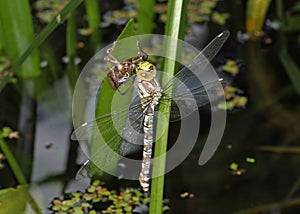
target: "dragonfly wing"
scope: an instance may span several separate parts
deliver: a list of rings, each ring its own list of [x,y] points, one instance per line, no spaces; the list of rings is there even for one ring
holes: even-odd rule
[[[223,46],[225,42],[226,42],[230,35],[230,33],[227,29],[226,31],[224,31],[217,36],[203,49],[202,48],[201,54],[205,56],[208,61],[211,61],[213,59]]]
[[[143,145],[143,126],[144,114],[142,114],[142,109],[141,105],[138,105],[138,108],[130,108],[129,114],[128,116],[129,120],[127,122],[122,135],[124,140],[122,143],[121,147],[122,155],[124,156],[132,153],[137,151],[141,149],[141,145]],[[132,103],[140,102],[139,98]]]
[[[113,112],[102,116],[93,121],[85,123],[74,131],[71,137],[74,140],[78,140],[81,146],[88,155],[91,162],[98,168],[108,171],[112,170],[116,165],[119,158],[136,150],[136,146],[133,144],[139,144],[143,142],[141,136],[143,136],[142,132],[143,126],[142,128],[143,113],[140,111],[141,107],[139,99],[135,99],[130,105]],[[82,172],[87,168],[83,167]]]
[[[131,126],[138,130],[142,128],[141,125],[142,125],[141,121],[143,120],[143,116],[139,99],[134,99],[132,103],[128,106],[125,106],[119,109],[108,114],[103,115],[89,122],[84,123],[80,126],[72,133],[71,138],[72,140],[85,141],[89,141],[96,133],[100,131],[104,138],[106,136],[111,136],[111,134],[116,132],[121,135]],[[132,140],[125,137],[126,141],[134,141]],[[134,140],[134,132],[131,136]]]
[[[215,80],[210,82],[203,83],[197,78],[195,74],[188,69],[184,69],[174,77],[171,79],[172,83],[177,87],[173,90],[171,87],[164,89],[164,92],[160,102],[163,103],[172,100],[170,116],[170,121],[177,121],[187,116],[200,107],[204,106],[210,103],[212,106],[216,106],[218,101],[223,99],[221,99],[224,93],[222,85],[219,80]]]
[[[206,70],[210,62],[216,55],[222,47],[228,38],[230,34],[229,31],[224,31],[213,39],[192,61],[192,63],[184,67],[176,74],[175,73],[175,78],[173,78],[164,86],[164,90],[168,90],[172,88],[173,87],[180,87],[180,84],[184,84],[189,88],[194,87],[198,85],[199,87],[204,83],[205,85],[205,81],[201,80],[202,84],[197,77],[192,71],[196,71],[200,73]]]
[[[75,178],[77,180],[85,178],[94,176],[95,175],[100,176],[98,175],[102,175],[103,171],[96,166],[92,161],[88,160],[80,167],[80,168],[77,172]]]
[[[91,169],[91,165],[90,162],[91,164],[90,160],[87,160],[80,168],[76,174],[75,179],[77,180],[82,179],[86,177],[92,177],[94,173],[93,172]]]
[[[183,68],[168,82],[164,88],[164,95],[161,100],[166,101],[172,99],[173,100],[171,108],[171,121],[176,121],[183,117],[187,116],[196,109],[209,103],[213,104],[224,94],[222,86],[218,79],[213,80],[210,76],[205,73],[208,69],[211,69],[209,61],[212,60],[222,47],[230,35],[229,31],[224,31],[216,37],[203,49],[201,53],[194,58],[191,64]],[[203,77],[200,82],[198,77],[199,73]],[[194,73],[191,71],[197,71],[197,75]]]
[[[180,88],[176,88],[173,96],[172,97],[172,101],[170,115],[170,121],[172,122],[180,120],[182,118],[186,117],[199,108],[208,104],[210,104],[211,110],[216,110],[216,107],[219,103],[224,101],[224,95],[223,88],[219,80],[217,80],[209,83],[206,83],[204,86],[199,83],[199,87],[189,88],[182,86]],[[163,102],[170,99],[169,97],[164,95],[162,98]]]

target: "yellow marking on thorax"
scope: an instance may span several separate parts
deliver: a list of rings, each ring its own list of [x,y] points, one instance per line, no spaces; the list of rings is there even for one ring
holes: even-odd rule
[[[136,70],[137,78],[141,80],[147,81],[151,81],[151,80],[156,78],[157,71],[155,66],[151,63],[147,61],[143,62],[140,62],[136,68]]]

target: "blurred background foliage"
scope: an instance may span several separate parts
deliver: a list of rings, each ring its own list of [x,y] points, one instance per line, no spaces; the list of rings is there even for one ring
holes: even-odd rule
[[[125,189],[131,186],[138,188],[138,183],[110,178],[106,182],[104,201],[95,201],[93,190],[105,188],[98,183],[81,182],[73,179],[84,158],[78,148],[78,144],[69,140],[71,129],[71,95],[81,70],[90,58],[104,46],[116,40],[130,19],[134,19],[136,34],[154,33],[166,34],[166,28],[172,21],[170,10],[170,1],[162,0],[127,0],[114,2],[102,0],[2,0],[0,4],[0,166],[0,210],[4,213],[64,213],[68,210],[72,213],[93,213],[111,209],[129,213],[136,208],[138,213],[145,213],[150,200],[139,194],[136,189]],[[300,81],[299,61],[300,29],[300,2],[293,0],[190,0],[183,3],[184,11],[180,26],[184,40],[201,49],[216,35],[226,29],[231,30],[231,37],[219,54],[212,62],[219,73],[226,73],[232,80],[230,85],[225,88],[227,103],[220,107],[228,110],[228,122],[221,145],[214,157],[202,168],[196,164],[209,124],[202,124],[199,142],[187,159],[177,168],[166,176],[162,209],[168,213],[300,213],[299,187],[300,183],[299,157]],[[170,126],[170,139],[174,138],[178,125],[174,124]],[[204,122],[209,117],[204,115]]]

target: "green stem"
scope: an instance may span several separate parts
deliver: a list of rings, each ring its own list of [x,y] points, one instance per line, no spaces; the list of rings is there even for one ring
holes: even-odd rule
[[[23,175],[22,171],[15,158],[10,149],[7,145],[5,141],[1,135],[0,137],[0,147],[4,154],[17,180],[20,185],[26,185],[27,183],[27,182],[24,175]]]
[[[155,1],[153,0],[140,0],[138,4],[139,4],[137,18],[137,22],[138,26],[137,31],[138,34],[148,34],[152,33],[153,27],[154,9]]]
[[[162,213],[162,206],[164,186],[164,176],[166,160],[166,155],[168,139],[168,126],[164,129],[164,133],[160,139],[156,141],[154,154],[153,171],[152,173],[154,176],[161,175],[153,178],[151,184],[150,210],[150,214]],[[185,16],[187,1],[183,0],[177,1],[169,1],[168,10],[168,21],[166,24],[166,30],[165,34],[175,39],[179,39],[183,34],[184,29],[185,25]],[[180,48],[177,43],[171,43],[171,40],[166,40],[166,42],[164,45],[164,50],[168,57],[165,59],[164,66],[165,75],[162,76],[162,85],[166,84],[169,78],[167,77],[174,74],[175,69],[176,71],[176,62],[173,60],[169,60],[168,58],[175,59],[177,55]],[[166,121],[169,121],[170,111],[170,107],[171,103],[170,102],[167,104],[159,107],[160,112],[165,116]],[[164,128],[165,120],[160,117],[157,124],[157,130],[161,130]]]
[[[70,14],[67,25],[66,36],[66,54],[69,59],[69,62],[67,68],[67,72],[72,91],[75,87],[78,75],[77,74],[77,68],[75,64],[76,48],[76,25],[75,12],[74,12]]]
[[[96,51],[97,51],[101,41],[101,36],[99,28],[100,18],[100,11],[99,7],[98,2],[97,0],[86,0],[85,2],[85,6],[88,19],[88,23],[89,27],[92,31],[92,34],[90,40],[91,45],[93,50]]]
[[[297,65],[294,61],[290,56],[288,52],[287,45],[286,46],[287,43],[285,35],[282,28],[280,31],[278,31],[278,48],[277,46],[278,51],[277,51],[279,59],[291,81],[294,87],[298,94],[300,94],[300,84],[299,86],[300,78],[300,71]],[[280,19],[282,20],[284,11],[283,10],[283,3],[281,0],[277,0],[276,3],[276,11]]]
[[[271,2],[271,0],[262,0],[264,1],[258,0],[248,0],[247,2],[246,15],[246,31],[249,35],[251,40],[255,41],[259,38],[260,38],[258,34],[262,29],[263,23],[266,17],[266,14]]]
[[[32,196],[29,191],[27,192],[28,202],[33,210],[36,214],[42,214],[42,212],[40,208]]]
[[[21,1],[15,0],[11,0],[9,1],[0,1],[0,13],[1,37],[4,51],[6,55],[12,63],[15,63],[23,51],[30,43],[34,37],[34,29],[32,21],[32,16],[30,10],[30,5],[28,0]],[[39,56],[37,50],[31,54],[23,64],[19,68],[16,72],[19,76],[26,77],[35,77],[40,74],[39,67]]]
[[[43,43],[50,34],[51,33],[55,30],[57,26],[61,24],[58,20],[65,20],[70,13],[78,7],[80,3],[84,1],[85,0],[73,0],[68,3],[60,13],[39,33],[29,46],[19,58],[18,58],[10,69],[16,75],[17,71],[31,53]],[[4,87],[8,82],[5,78],[5,81],[1,81],[0,85],[0,89],[4,88]]]
[[[283,4],[282,0],[276,0],[276,11],[279,19],[280,17],[280,20],[283,16]]]

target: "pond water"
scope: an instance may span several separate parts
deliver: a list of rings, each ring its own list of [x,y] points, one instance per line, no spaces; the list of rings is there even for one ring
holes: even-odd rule
[[[248,102],[245,108],[234,108],[228,111],[226,127],[220,146],[212,158],[203,166],[198,166],[198,160],[206,138],[209,125],[209,115],[205,110],[200,112],[203,122],[197,144],[189,156],[175,169],[166,175],[164,198],[168,201],[169,213],[292,213],[299,213],[300,209],[299,188],[300,162],[299,149],[300,130],[299,121],[300,114],[299,97],[282,66],[276,54],[277,50],[274,44],[262,45],[254,42],[238,43],[236,39],[236,33],[233,29],[232,35],[213,63],[218,66],[228,59],[235,59],[239,65],[240,73],[232,79],[232,85],[236,86],[241,89],[248,98]],[[14,153],[31,185],[30,190],[38,205],[43,208],[45,213],[52,213],[48,209],[51,205],[51,201],[56,197],[62,197],[63,193],[78,191],[83,191],[90,186],[90,179],[75,180],[76,173],[79,168],[87,159],[77,142],[69,140],[73,129],[71,114],[72,108],[72,91],[67,77],[63,75],[38,94],[38,99],[32,99],[29,105],[23,102],[24,95],[20,89],[10,86],[0,94],[1,110],[0,126],[9,126],[20,131],[20,139],[8,141]],[[9,167],[6,166],[0,171],[0,188],[15,187],[17,183]],[[108,187],[118,189],[122,187],[139,187],[138,181],[128,182],[111,177],[105,177]],[[176,138],[180,123],[175,123],[170,126],[170,139]],[[299,49],[295,50],[295,39],[287,45],[293,49],[292,56],[299,56]],[[19,129],[20,121],[23,121],[23,129]],[[28,112],[27,116],[21,115],[23,111]],[[211,33],[210,39],[216,34]]]

